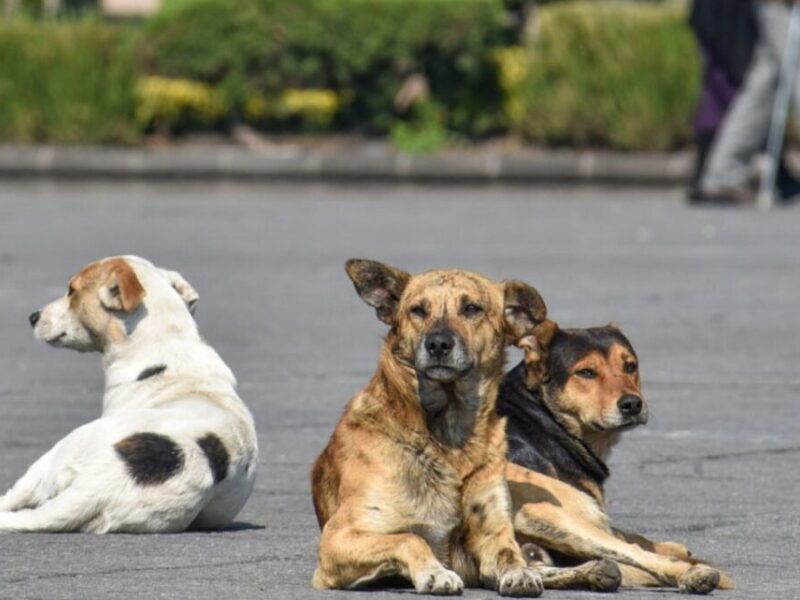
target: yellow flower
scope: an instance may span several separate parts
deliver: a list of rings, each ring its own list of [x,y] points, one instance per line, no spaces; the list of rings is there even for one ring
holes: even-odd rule
[[[137,86],[137,96],[136,117],[142,124],[150,124],[154,122],[173,122],[181,118],[189,118],[207,124],[217,121],[227,113],[228,108],[222,96],[208,84],[182,79],[173,79],[156,76],[149,76],[141,79]]]

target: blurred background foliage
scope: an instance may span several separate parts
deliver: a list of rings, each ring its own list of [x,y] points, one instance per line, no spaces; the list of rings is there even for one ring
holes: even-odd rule
[[[337,132],[389,137],[401,150],[430,151],[444,145],[509,134],[535,144],[604,147],[628,150],[665,150],[686,144],[698,88],[699,60],[691,32],[686,25],[684,2],[635,2],[615,0],[529,2],[525,0],[165,0],[159,12],[144,20],[107,20],[93,12],[90,0],[67,1],[57,17],[45,17],[39,1],[23,0],[0,23],[0,142],[137,143],[144,134],[155,131],[172,135],[208,129],[224,133],[240,123],[267,133]]]

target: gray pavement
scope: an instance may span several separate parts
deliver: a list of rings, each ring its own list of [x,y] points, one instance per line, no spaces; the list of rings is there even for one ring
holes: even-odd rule
[[[375,257],[415,271],[438,266],[468,267],[497,278],[515,276],[536,285],[561,324],[579,326],[618,321],[637,347],[652,418],[648,426],[627,435],[612,457],[608,509],[618,525],[659,538],[677,540],[729,569],[739,589],[717,595],[732,599],[792,599],[800,596],[800,525],[797,504],[800,493],[800,209],[773,211],[687,210],[678,191],[545,188],[275,185],[208,183],[165,184],[4,181],[0,187],[0,488],[7,488],[32,461],[69,430],[99,414],[102,377],[99,357],[52,349],[32,340],[26,315],[62,292],[69,276],[89,261],[110,254],[137,253],[185,274],[202,296],[197,315],[201,330],[239,376],[241,394],[256,414],[262,458],[256,490],[233,531],[156,536],[0,535],[0,598],[410,598],[386,593],[316,593],[310,587],[318,533],[309,495],[308,470],[349,397],[366,382],[374,367],[383,327],[355,294],[341,267],[348,256]],[[622,598],[662,598],[663,591],[624,591]],[[592,593],[546,593],[552,598],[593,598]],[[468,598],[491,598],[493,592],[467,591]]]

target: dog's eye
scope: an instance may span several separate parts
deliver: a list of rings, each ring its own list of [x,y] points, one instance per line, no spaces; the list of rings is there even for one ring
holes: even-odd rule
[[[625,362],[623,369],[625,373],[630,374],[635,373],[637,369],[637,364],[634,362],[627,362],[626,364]]]
[[[597,377],[597,372],[592,369],[588,368],[584,368],[575,372],[575,375],[585,379],[593,379]]]
[[[472,317],[477,316],[483,312],[483,308],[479,305],[474,303],[468,303],[463,307],[462,312],[463,316]]]
[[[75,288],[71,285],[68,286],[67,295],[68,297],[73,295],[75,292]]]
[[[427,312],[425,308],[421,305],[417,305],[410,308],[410,313],[415,316],[423,319],[427,317]]]

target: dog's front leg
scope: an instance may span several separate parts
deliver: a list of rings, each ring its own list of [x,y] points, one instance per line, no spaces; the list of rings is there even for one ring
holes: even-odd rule
[[[543,590],[542,579],[537,570],[527,566],[515,539],[511,515],[510,497],[504,475],[505,461],[496,460],[475,472],[465,483],[463,498],[464,519],[466,526],[465,545],[478,564],[481,585],[497,590],[501,595],[531,597],[539,597]]]
[[[411,533],[400,533],[388,534],[376,533],[359,526],[346,506],[341,506],[325,525],[322,532],[319,549],[319,565],[313,576],[313,584],[316,589],[330,589],[355,588],[372,581],[386,577],[398,575],[410,580],[418,593],[445,595],[460,594],[463,590],[463,581],[456,573],[444,567],[434,555],[430,547],[421,536]]]

